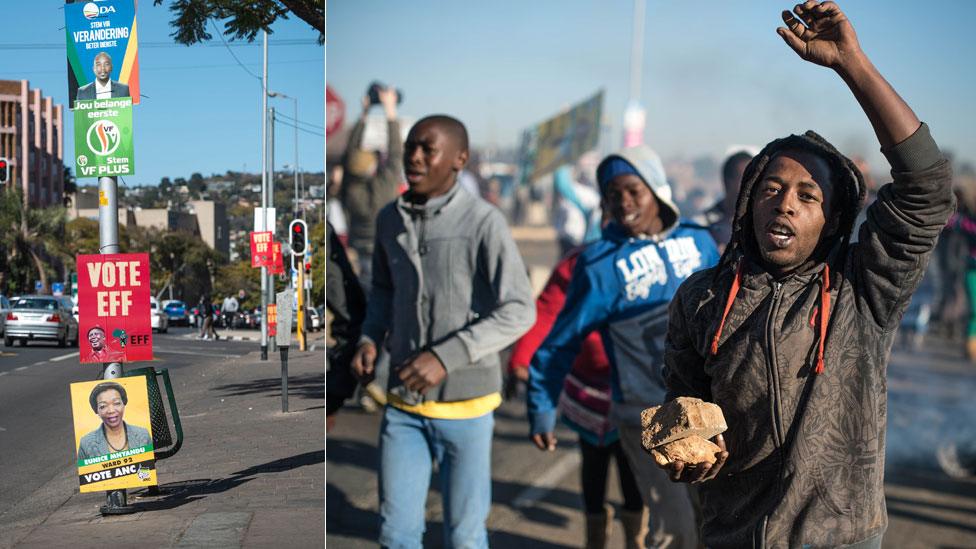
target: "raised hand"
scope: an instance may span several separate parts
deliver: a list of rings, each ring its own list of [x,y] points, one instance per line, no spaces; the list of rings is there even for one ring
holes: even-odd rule
[[[852,62],[863,55],[853,27],[839,7],[832,1],[819,3],[814,0],[809,0],[794,7],[793,12],[783,10],[782,17],[786,27],[777,27],[777,32],[792,49],[803,59],[819,65],[836,69]]]

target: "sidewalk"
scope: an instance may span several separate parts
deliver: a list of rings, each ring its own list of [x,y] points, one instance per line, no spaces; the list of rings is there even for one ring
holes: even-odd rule
[[[260,341],[261,337],[261,333],[260,329],[231,329],[217,328],[217,334],[221,340],[236,341]],[[312,345],[316,345],[316,339],[321,339],[320,335],[324,333],[323,329],[315,331],[307,331],[307,335],[308,345],[310,350],[321,349],[322,345],[321,341],[312,349]],[[199,330],[195,329],[181,336],[186,339],[199,339]],[[293,344],[297,345],[297,341]]]
[[[138,513],[104,518],[97,511],[105,501],[105,492],[79,494],[75,468],[69,467],[32,496],[22,512],[5,516],[0,529],[0,547],[97,547],[114,546],[183,547],[322,547],[324,542],[324,351],[298,352],[293,348],[289,355],[289,414],[281,413],[280,362],[276,354],[263,363],[256,352],[231,361],[207,361],[170,371],[185,432],[183,448],[174,456],[156,463],[162,496],[140,497],[140,491],[129,491],[129,502],[141,509]],[[40,505],[49,511],[40,514],[27,507]]]

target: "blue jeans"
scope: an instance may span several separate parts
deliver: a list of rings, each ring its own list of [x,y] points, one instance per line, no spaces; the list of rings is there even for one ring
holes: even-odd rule
[[[432,419],[408,413],[387,405],[381,427],[380,440],[381,460],[379,477],[381,526],[380,545],[391,548],[421,548],[425,524],[425,507],[434,459],[438,465],[444,513],[444,547],[462,549],[488,548],[486,523],[491,503],[491,478],[490,457],[494,421],[492,412],[476,418],[457,420]]]

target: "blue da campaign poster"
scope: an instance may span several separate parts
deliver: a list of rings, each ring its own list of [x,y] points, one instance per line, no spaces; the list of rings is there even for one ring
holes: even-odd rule
[[[139,104],[139,72],[136,15],[134,0],[96,0],[77,2],[65,5],[66,39],[69,105],[72,110],[76,99],[93,99],[131,97],[133,104]]]

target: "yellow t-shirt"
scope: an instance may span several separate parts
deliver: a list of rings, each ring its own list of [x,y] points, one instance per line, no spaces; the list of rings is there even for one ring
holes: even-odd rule
[[[479,417],[484,415],[500,406],[502,399],[499,391],[491,394],[466,400],[449,402],[427,401],[417,404],[407,404],[398,396],[391,393],[387,395],[388,403],[400,410],[433,419],[469,419]]]

